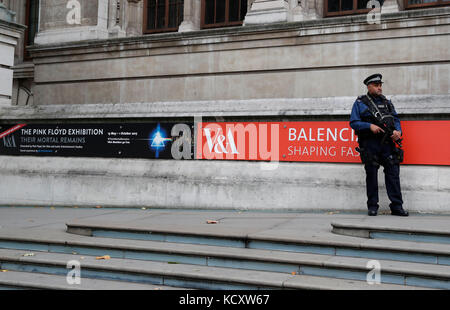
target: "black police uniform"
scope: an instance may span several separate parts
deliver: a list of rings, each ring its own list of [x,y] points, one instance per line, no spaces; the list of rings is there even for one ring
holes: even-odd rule
[[[391,202],[390,207],[392,215],[408,216],[408,212],[403,209],[403,202],[399,177],[400,167],[399,165],[402,160],[400,151],[396,148],[394,143],[390,137],[388,139],[384,138],[384,134],[374,134],[370,129],[370,124],[374,123],[374,117],[369,108],[370,104],[375,104],[379,112],[383,115],[391,115],[391,128],[401,132],[400,122],[397,114],[390,100],[388,100],[383,96],[371,96],[368,94],[363,96],[359,96],[353,105],[350,121],[350,125],[355,131],[358,136],[359,147],[366,174],[367,206],[369,211],[369,215],[376,215],[379,207],[378,184],[378,170],[380,165],[384,167],[385,181],[387,193]],[[364,80],[364,84],[368,85],[369,83],[376,82],[382,83],[381,78],[381,74],[374,74]]]

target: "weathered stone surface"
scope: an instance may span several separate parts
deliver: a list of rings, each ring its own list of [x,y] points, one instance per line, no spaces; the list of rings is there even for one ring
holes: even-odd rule
[[[364,171],[362,165],[299,163],[279,163],[277,169],[265,170],[260,163],[233,161],[184,160],[180,161],[123,159],[59,158],[19,157],[1,156],[0,167],[3,172],[0,182],[1,193],[0,204],[11,205],[80,205],[133,206],[171,208],[236,209],[297,210],[366,210]],[[410,166],[402,166],[402,189],[406,208],[411,211],[444,213],[448,211],[448,202],[450,198],[449,185],[436,181],[448,172],[449,167],[441,166],[432,167]],[[389,205],[383,189],[380,192],[380,205],[385,206]],[[424,183],[424,174],[428,182]],[[379,186],[383,188],[383,181]]]

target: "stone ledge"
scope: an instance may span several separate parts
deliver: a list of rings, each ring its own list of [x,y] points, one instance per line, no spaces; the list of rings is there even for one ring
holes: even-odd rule
[[[34,78],[34,72],[35,66],[33,63],[29,62],[26,62],[15,65],[12,69],[14,70],[14,79],[29,78]]]
[[[450,238],[450,226],[449,228],[450,220],[445,218],[444,218],[441,220],[434,220],[429,222],[421,223],[418,222],[413,219],[407,222],[400,222],[393,225],[392,221],[386,221],[384,218],[383,221],[364,222],[351,220],[345,220],[335,221],[330,224],[335,228],[338,228],[350,230],[360,230],[367,231],[367,236],[371,232],[393,232],[411,234],[423,234],[440,236],[444,236]]]
[[[0,203],[4,205],[89,206],[101,205],[107,207],[141,207],[220,210],[225,209],[254,210],[276,210],[280,211],[295,210],[365,210],[364,168],[357,164],[344,164],[280,162],[275,170],[265,170],[261,162],[232,161],[119,159],[16,156],[0,156],[0,168],[2,175],[0,182]],[[437,166],[402,166],[402,186],[405,204],[408,210],[414,212],[448,213],[448,202],[450,198],[449,184],[446,178],[449,167]],[[387,198],[381,195],[380,205],[388,206]],[[380,178],[380,186],[383,190],[384,182]]]
[[[28,48],[34,57],[46,56],[46,52],[51,53],[67,50],[73,53],[74,49],[99,48],[102,52],[109,46],[113,46],[117,45],[120,51],[123,51],[125,45],[139,45],[140,49],[146,44],[152,44],[160,42],[178,42],[184,40],[187,42],[181,45],[189,45],[193,44],[192,40],[198,40],[197,44],[203,44],[205,40],[216,39],[211,43],[216,43],[221,41],[230,42],[229,36],[235,36],[256,35],[260,33],[266,33],[292,31],[296,32],[311,28],[324,28],[336,26],[350,26],[353,32],[355,26],[365,26],[364,30],[372,30],[385,29],[377,25],[373,25],[367,24],[366,14],[358,15],[326,18],[296,22],[287,22],[245,26],[204,29],[196,31],[153,34],[134,37],[101,39],[77,41],[66,42],[55,44],[34,45]],[[382,14],[382,24],[410,19],[437,17],[448,17],[450,14],[450,7],[443,7],[439,8],[435,8],[388,13]],[[180,45],[180,43],[170,43],[173,44]]]
[[[149,102],[118,104],[55,105],[15,106],[0,106],[0,121],[4,120],[75,119],[131,118],[158,118],[197,117],[247,117],[249,120],[256,117],[289,117],[301,116],[305,117],[322,116],[328,116],[333,117],[350,115],[351,107],[357,96],[349,96],[345,97],[307,98],[288,99],[284,98],[237,100],[187,101],[169,102]],[[399,115],[415,115],[420,116],[431,115],[450,115],[450,95],[387,95],[393,102]]]
[[[14,37],[19,38],[20,38],[20,34],[24,32],[27,27],[27,26],[10,21],[8,21],[0,19],[0,29],[3,29],[4,31],[8,31],[8,34],[12,34]],[[15,32],[11,32],[11,29],[15,30],[13,31]],[[21,32],[19,33],[16,33],[16,31],[17,31]]]

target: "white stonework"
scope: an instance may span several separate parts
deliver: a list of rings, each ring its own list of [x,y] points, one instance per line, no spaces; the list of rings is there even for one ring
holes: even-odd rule
[[[320,18],[319,13],[319,9],[318,2],[322,0],[290,0],[290,4],[289,21],[294,22],[309,20],[314,20]]]
[[[381,14],[397,12],[399,12],[399,6],[397,0],[385,0],[381,8]]]
[[[143,13],[144,15],[143,8],[143,0],[126,0],[127,2],[125,17],[126,31],[126,36],[135,36],[142,35],[143,31]]]
[[[200,30],[200,22],[201,18],[200,14],[201,10],[201,0],[185,0],[184,3],[184,19],[180,26],[179,27],[179,32],[184,32],[195,31]]]
[[[250,10],[247,14],[244,20],[244,25],[259,24],[275,23],[286,22],[288,21],[289,7],[289,3],[285,0],[255,0],[252,4]]]
[[[13,93],[13,76],[14,56],[15,48],[20,38],[24,31],[24,27],[20,25],[6,21],[6,22],[0,19],[0,106],[10,106]]]
[[[70,25],[65,22],[66,16],[71,9],[59,10],[53,9],[52,5],[41,6],[40,11],[40,16],[44,16],[42,10],[46,10],[46,14],[53,17],[56,21],[51,23],[45,23],[45,20],[40,22],[39,32],[37,34],[35,40],[35,44],[39,45],[52,44],[75,41],[99,39],[107,39],[109,36],[108,22],[109,6],[109,0],[97,0],[98,2],[97,13],[93,12],[88,12],[92,15],[93,13],[95,18],[86,19],[86,26],[84,20],[85,13],[83,10],[85,2],[91,0],[78,0],[81,4],[81,16],[82,22],[79,24]],[[95,19],[96,23],[92,24]]]

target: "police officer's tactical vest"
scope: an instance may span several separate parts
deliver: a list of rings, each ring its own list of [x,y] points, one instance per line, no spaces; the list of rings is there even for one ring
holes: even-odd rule
[[[370,123],[376,123],[375,118],[387,125],[388,128],[395,130],[394,117],[394,108],[391,102],[381,95],[381,102],[375,103],[371,97],[367,94],[357,98],[362,101],[368,108],[370,113],[369,115],[361,115],[361,120]],[[364,146],[364,138],[375,135],[370,130],[368,131],[355,132],[358,135],[360,147],[355,148],[360,153],[362,162],[366,164],[369,163],[379,165],[380,163],[380,159],[377,154],[371,154],[369,149]],[[395,147],[394,146],[392,155],[384,160],[390,161],[394,164],[398,164],[402,162],[404,153],[402,149]]]
[[[370,123],[376,123],[375,118],[387,125],[390,129],[395,129],[394,118],[393,113],[394,115],[394,108],[392,104],[385,96],[381,95],[381,101],[376,102],[368,95],[363,95],[358,97],[359,101],[360,100],[367,106],[370,113],[369,115],[362,115],[361,118],[362,121]],[[358,136],[362,134],[357,132]]]

